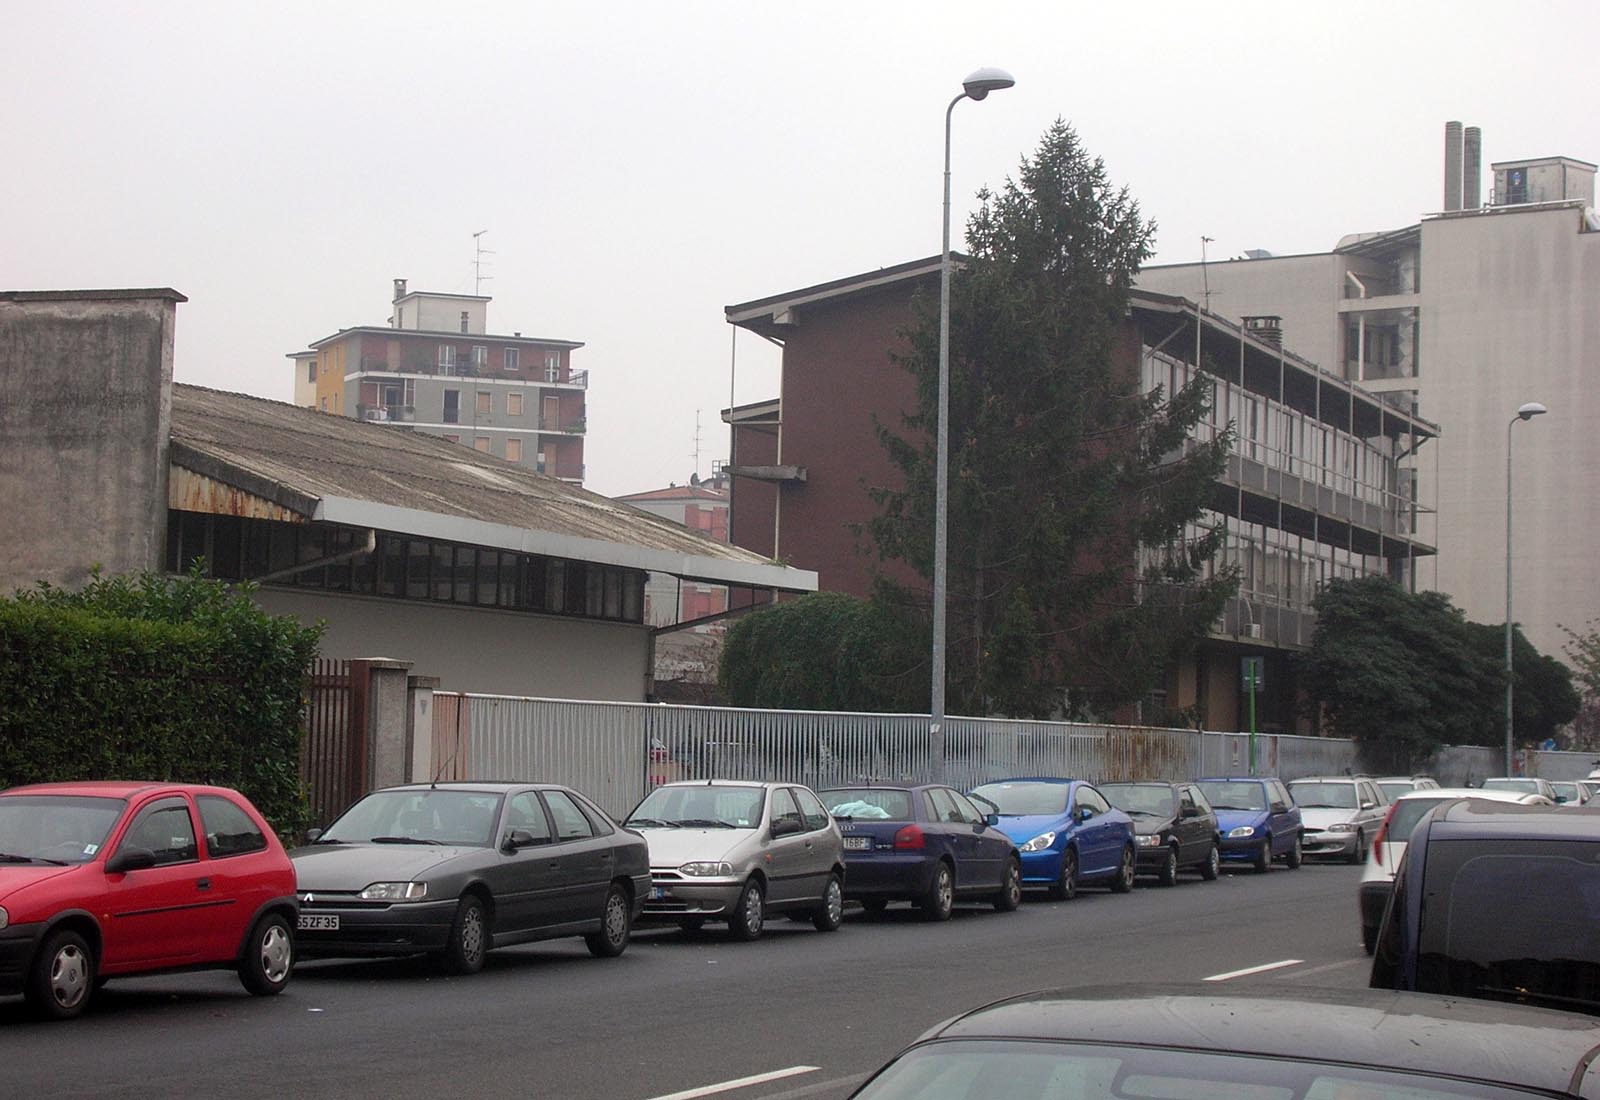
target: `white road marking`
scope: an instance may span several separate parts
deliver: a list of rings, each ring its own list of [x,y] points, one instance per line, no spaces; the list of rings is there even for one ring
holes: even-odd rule
[[[1271,963],[1206,977],[1202,981],[1211,982],[1218,982],[1280,969],[1301,964],[1304,960],[1294,959],[1287,959]]]
[[[1372,960],[1364,956],[1321,965],[1298,972],[1294,977],[1298,979],[1339,969],[1360,965],[1371,966]]]
[[[802,1065],[739,1078],[714,1084],[649,1098],[649,1100],[689,1100],[796,1076],[817,1071],[820,1067]]]

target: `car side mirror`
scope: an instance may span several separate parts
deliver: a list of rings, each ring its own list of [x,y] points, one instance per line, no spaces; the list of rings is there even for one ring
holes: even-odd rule
[[[154,867],[156,863],[155,853],[151,850],[137,847],[123,847],[106,864],[106,873],[121,873]]]
[[[324,834],[322,829],[313,827],[307,830],[305,835],[307,843],[312,843],[318,840]]]
[[[1089,820],[1095,815],[1091,808],[1085,806],[1076,808],[1075,813],[1076,820],[1080,822],[1085,822]]]
[[[772,823],[771,834],[774,839],[781,837],[800,833],[804,827],[800,823],[791,818],[780,818]]]
[[[1563,804],[1568,802],[1569,800],[1568,796],[1560,795],[1559,794],[1554,797],[1557,804]]]
[[[999,823],[999,814],[991,812],[985,815],[985,824],[991,827],[997,827]]]
[[[1185,805],[1180,808],[1180,817],[1185,818],[1192,818],[1202,816],[1198,807],[1194,805]]]
[[[536,839],[531,832],[523,829],[510,829],[506,835],[503,847],[506,852],[513,852],[536,844]]]
[[[1376,808],[1376,803],[1369,801],[1363,801],[1360,805],[1361,810],[1370,810]]]
[[[1271,804],[1271,811],[1274,813],[1287,813],[1289,808],[1287,804],[1282,802],[1275,802]]]

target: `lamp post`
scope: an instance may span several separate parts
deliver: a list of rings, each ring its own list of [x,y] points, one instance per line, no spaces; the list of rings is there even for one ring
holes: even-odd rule
[[[942,244],[940,272],[938,394],[934,560],[931,658],[932,670],[930,708],[930,751],[935,767],[935,778],[943,779],[944,770],[945,655],[948,523],[948,430],[950,246],[950,190],[951,122],[954,108],[962,99],[983,100],[990,92],[1014,86],[1014,78],[1004,70],[985,67],[973,72],[963,82],[963,92],[951,100],[946,112],[944,139]]]
[[[1542,403],[1530,402],[1519,407],[1516,415],[1508,422],[1506,451],[1507,471],[1506,514],[1506,559],[1504,663],[1506,679],[1505,698],[1505,775],[1513,775],[1513,614],[1512,545],[1513,535],[1512,446],[1512,427],[1520,421],[1526,421],[1537,415],[1545,414],[1548,410]]]

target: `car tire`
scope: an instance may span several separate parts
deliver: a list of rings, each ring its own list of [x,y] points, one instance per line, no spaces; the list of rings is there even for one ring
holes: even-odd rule
[[[482,899],[475,894],[466,894],[460,899],[443,956],[443,966],[448,973],[458,975],[474,974],[481,970],[484,964],[489,933],[487,914]]]
[[[1347,858],[1348,863],[1359,865],[1366,863],[1367,855],[1364,833],[1358,830],[1354,849]]]
[[[760,938],[764,925],[764,891],[758,879],[751,878],[745,885],[729,917],[729,934],[732,939],[743,942],[750,942]]]
[[[627,890],[619,883],[612,883],[607,891],[602,911],[601,928],[596,932],[584,936],[586,947],[593,956],[601,958],[613,958],[622,955],[627,947],[631,936],[632,910]]]
[[[1270,837],[1263,837],[1257,848],[1253,861],[1254,870],[1258,873],[1266,873],[1271,870],[1272,858],[1271,841]]]
[[[1078,880],[1078,863],[1076,849],[1068,848],[1063,854],[1060,874],[1049,888],[1049,896],[1056,900],[1072,900],[1076,895]]]
[[[1219,876],[1221,863],[1219,846],[1214,842],[1209,849],[1207,859],[1200,865],[1199,872],[1204,881],[1215,881]]]
[[[1015,857],[1008,857],[1000,891],[993,901],[994,908],[1000,912],[1013,912],[1020,907],[1023,894],[1022,889],[1020,861]]]
[[[1304,857],[1301,834],[1296,833],[1293,838],[1292,845],[1285,858],[1287,868],[1291,870],[1299,869],[1303,865]]]
[[[920,902],[923,918],[931,922],[940,922],[949,920],[953,912],[954,894],[954,878],[949,864],[941,860],[936,864],[933,876],[927,891]]]
[[[274,912],[263,915],[250,931],[237,969],[240,981],[248,992],[255,996],[267,996],[279,994],[288,985],[295,958],[292,929],[287,919],[282,913]]]
[[[1362,942],[1365,953],[1370,956],[1374,954],[1378,935],[1378,926],[1362,924]]]
[[[831,874],[822,899],[811,918],[814,927],[820,932],[835,932],[841,927],[843,919],[843,903],[842,882],[838,874]]]
[[[1161,886],[1168,887],[1176,885],[1178,873],[1178,850],[1176,846],[1168,846],[1166,858],[1158,874],[1158,881]]]
[[[1136,854],[1132,844],[1124,847],[1121,861],[1117,873],[1110,883],[1111,892],[1122,894],[1130,893],[1134,889],[1136,877]]]
[[[94,990],[96,962],[93,953],[82,936],[70,930],[61,930],[47,937],[34,958],[24,991],[29,1004],[39,1014],[49,1019],[62,1020],[74,1018],[85,1010]]]

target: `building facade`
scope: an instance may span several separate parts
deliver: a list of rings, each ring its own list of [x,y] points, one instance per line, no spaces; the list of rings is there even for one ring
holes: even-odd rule
[[[1215,402],[1200,437],[1235,428],[1234,447],[1200,523],[1226,529],[1226,545],[1212,568],[1238,566],[1241,589],[1195,654],[1170,670],[1166,683],[1136,716],[1145,721],[1194,721],[1213,729],[1242,729],[1248,720],[1239,682],[1242,657],[1263,657],[1267,681],[1256,705],[1262,729],[1306,729],[1288,656],[1309,644],[1314,621],[1311,603],[1321,585],[1335,578],[1383,574],[1409,585],[1431,548],[1418,534],[1424,510],[1411,489],[1418,448],[1438,434],[1431,424],[1285,349],[1270,325],[1260,320],[1248,327],[1218,318],[1179,297],[1137,292],[1132,297],[1116,369],[1147,392],[1159,386],[1168,395],[1198,376],[1212,382]],[[895,428],[916,399],[912,378],[892,357],[906,350],[900,333],[912,323],[915,295],[937,292],[938,260],[934,258],[726,308],[729,322],[783,343],[781,397],[725,411],[733,436],[731,526],[734,543],[818,573],[820,589],[866,595],[879,568],[917,588],[927,584],[899,563],[880,563],[857,533],[877,512],[869,490],[901,483],[873,431],[875,422]]]
[[[408,291],[405,280],[396,279],[389,327],[351,327],[312,343],[313,360],[305,353],[294,353],[296,402],[334,414],[436,435],[530,469],[576,483],[583,482],[588,372],[574,369],[570,358],[581,342],[487,333],[488,297]]]
[[[1232,316],[1278,315],[1286,338],[1301,354],[1396,405],[1446,426],[1447,432],[1417,469],[1419,497],[1436,502],[1437,516],[1422,531],[1439,552],[1423,571],[1422,586],[1446,592],[1474,621],[1503,622],[1505,605],[1508,425],[1524,402],[1543,402],[1551,412],[1511,432],[1515,451],[1514,614],[1533,643],[1546,653],[1560,654],[1566,626],[1577,628],[1600,615],[1600,587],[1593,583],[1593,547],[1600,536],[1600,432],[1600,389],[1592,384],[1600,338],[1600,220],[1593,211],[1594,164],[1561,157],[1494,163],[1488,204],[1478,205],[1475,172],[1445,197],[1445,210],[1394,232],[1347,235],[1331,252],[1155,267],[1140,273],[1141,288],[1211,301],[1212,310]]]

